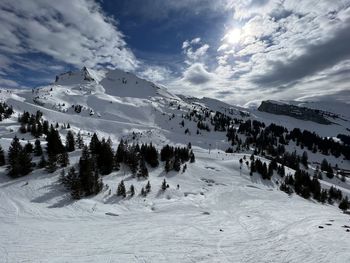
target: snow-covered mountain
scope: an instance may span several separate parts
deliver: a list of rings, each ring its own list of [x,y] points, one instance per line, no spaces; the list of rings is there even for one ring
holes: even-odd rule
[[[0,100],[13,107],[14,114],[0,122],[0,143],[6,152],[13,138],[17,135],[23,145],[28,141],[34,143],[35,139],[29,132],[21,133],[18,118],[24,111],[34,114],[38,111],[42,112],[43,119],[59,126],[58,130],[64,143],[68,130],[81,134],[86,144],[90,142],[92,134],[96,133],[101,138],[111,138],[115,151],[121,139],[134,143],[152,143],[159,149],[166,144],[186,146],[190,142],[196,158],[195,163],[188,163],[186,172],[164,172],[164,163],[155,168],[148,167],[152,190],[146,198],[138,194],[147,181],[135,179],[126,165],[103,177],[104,188],[99,194],[74,202],[67,191],[58,183],[62,168],[50,174],[44,169],[36,169],[29,175],[15,179],[8,178],[5,166],[0,168],[0,257],[5,262],[178,262],[346,262],[350,260],[348,227],[350,217],[337,208],[339,199],[334,205],[317,203],[311,196],[308,200],[294,194],[290,196],[278,190],[284,179],[274,171],[271,180],[265,180],[257,173],[250,175],[249,157],[254,153],[256,144],[245,142],[249,132],[238,132],[240,125],[252,120],[267,126],[273,123],[284,127],[290,131],[297,128],[314,132],[321,137],[335,138],[339,134],[349,135],[350,127],[349,104],[336,105],[323,102],[272,102],[325,111],[339,116],[324,115],[331,123],[324,124],[250,108],[243,108],[210,98],[196,98],[173,94],[170,90],[138,77],[131,73],[115,70],[94,71],[85,67],[81,70],[58,75],[53,84],[29,90],[0,90]],[[308,156],[308,171],[312,175],[325,157],[334,170],[350,170],[350,163],[342,151],[338,157],[331,153],[327,155],[300,145],[298,141],[291,140],[284,146],[287,151],[301,156],[305,150]],[[322,188],[327,189],[334,185],[342,191],[343,196],[350,195],[350,180],[339,175],[332,178],[324,177],[319,180]],[[136,189],[136,196],[121,198],[115,196],[117,185],[122,179],[128,188],[132,183]],[[77,164],[81,153],[80,149],[69,153],[70,166]],[[232,142],[228,140],[228,128],[237,129],[237,135]],[[271,157],[265,153],[255,157],[269,164]],[[165,191],[160,190],[163,179],[170,185]],[[293,174],[294,170],[285,166],[285,174]],[[223,131],[217,123],[228,123]],[[45,146],[45,135],[39,138]],[[33,157],[33,162],[39,162],[38,157]],[[339,145],[344,144],[337,138]]]

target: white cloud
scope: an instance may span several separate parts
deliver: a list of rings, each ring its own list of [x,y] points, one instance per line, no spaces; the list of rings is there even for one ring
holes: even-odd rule
[[[153,82],[159,83],[163,83],[169,81],[172,77],[172,73],[170,69],[160,66],[145,66],[147,65],[143,66],[143,70],[138,74],[143,78],[144,78]]]
[[[212,74],[208,72],[204,65],[200,63],[195,63],[193,64],[187,68],[183,75],[183,80],[191,84],[198,85],[196,84],[200,85],[208,82],[212,80],[214,76]]]
[[[191,64],[199,61],[205,59],[207,52],[210,47],[208,44],[201,44],[201,38],[198,37],[191,40],[192,41],[187,40],[183,42],[182,47],[183,51],[187,58],[186,64],[191,65]]]
[[[0,88],[5,88],[3,89],[12,88],[18,88],[20,85],[16,82],[15,81],[3,78],[0,78]]]
[[[98,67],[102,64],[107,64],[111,67],[132,70],[136,68],[139,63],[132,52],[128,49],[123,35],[119,30],[114,20],[106,16],[94,1],[86,0],[77,0],[73,1],[67,0],[55,1],[57,2],[42,0],[31,1],[21,0],[14,1],[10,0],[1,0],[0,6],[0,50],[5,56],[9,57],[13,54],[17,54],[22,56],[28,53],[42,53],[47,55],[58,61],[80,67],[84,65],[90,67]]]
[[[193,44],[199,44],[201,40],[201,38],[199,37],[192,39],[190,43]]]

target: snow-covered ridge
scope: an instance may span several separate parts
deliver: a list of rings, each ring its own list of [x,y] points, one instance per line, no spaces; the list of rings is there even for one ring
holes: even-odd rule
[[[31,90],[0,91],[0,99],[13,106],[16,114],[0,123],[0,143],[6,151],[13,137],[17,135],[23,144],[36,140],[28,133],[20,133],[17,115],[27,111],[34,114],[39,109],[43,114],[43,118],[54,124],[70,124],[70,128],[59,128],[63,143],[68,130],[81,135],[87,145],[90,141],[92,133],[96,132],[100,138],[112,137],[114,151],[121,138],[133,143],[153,143],[158,149],[166,144],[183,146],[191,142],[196,158],[195,163],[189,163],[186,171],[164,173],[164,164],[149,170],[149,180],[153,189],[147,197],[138,195],[147,182],[132,177],[128,168],[123,164],[121,169],[103,177],[105,186],[99,194],[73,202],[66,190],[59,183],[61,168],[49,175],[45,169],[38,169],[23,178],[11,179],[6,176],[6,168],[0,166],[0,257],[5,262],[111,262],[115,261],[130,262],[248,262],[262,261],[277,262],[346,262],[350,261],[348,232],[349,218],[334,205],[321,204],[304,199],[297,195],[290,196],[277,189],[283,178],[274,173],[272,180],[263,180],[259,174],[250,175],[249,159],[252,149],[243,149],[248,152],[230,153],[223,152],[232,143],[227,140],[226,131],[215,131],[210,121],[217,110],[232,118],[246,120],[251,119],[285,126],[289,129],[297,127],[314,131],[323,136],[335,136],[339,133],[347,133],[345,121],[329,125],[325,125],[243,108],[210,98],[191,98],[173,94],[164,88],[129,73],[118,70],[95,71],[84,68],[80,71],[60,75],[56,83]],[[304,150],[309,151],[310,175],[324,156],[301,148],[291,141],[286,150],[302,155]],[[123,179],[128,190],[133,183],[138,194],[121,199],[115,195],[117,186]],[[342,183],[338,178],[328,179],[322,180],[322,187],[330,187],[335,183],[345,194],[350,195],[349,179]],[[349,161],[327,155],[330,164],[349,169]],[[204,122],[210,126],[211,131],[199,130],[197,124],[204,114],[209,115]],[[78,164],[81,149],[69,153],[70,165]],[[165,191],[159,190],[164,178],[170,186]],[[286,174],[293,173],[292,169],[286,168]],[[239,133],[239,137],[244,143],[244,135]],[[259,156],[265,162],[270,162],[266,158]],[[46,138],[41,138],[43,146]]]

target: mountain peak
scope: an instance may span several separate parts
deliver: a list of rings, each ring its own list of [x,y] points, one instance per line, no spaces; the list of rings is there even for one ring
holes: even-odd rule
[[[60,85],[69,85],[95,81],[95,78],[91,75],[93,75],[92,70],[84,66],[81,70],[77,71],[69,71],[56,76],[55,83],[55,84]]]

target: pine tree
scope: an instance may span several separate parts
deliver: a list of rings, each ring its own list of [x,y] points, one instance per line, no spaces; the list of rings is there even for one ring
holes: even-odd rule
[[[66,138],[66,147],[65,147],[68,152],[73,152],[75,149],[75,140],[73,132],[69,130],[67,133]]]
[[[22,133],[26,133],[27,131],[26,125],[23,123],[22,122],[20,129],[18,130]]]
[[[3,151],[1,144],[0,147],[0,166],[4,166],[6,162],[5,160],[5,156],[4,149]]]
[[[46,140],[47,140],[47,150],[48,154],[58,154],[64,152],[64,147],[63,145],[58,131],[53,128],[51,124],[51,126],[49,132],[48,132]]]
[[[127,148],[125,143],[124,142],[122,138],[118,146],[115,156],[115,163],[121,164],[120,163],[124,162],[126,153],[126,148]]]
[[[77,136],[76,144],[79,149],[82,149],[84,146],[84,142],[81,134],[79,130],[79,132]]]
[[[94,174],[93,183],[92,192],[93,194],[97,194],[101,191],[103,187],[103,183],[101,178],[97,169],[95,169]]]
[[[151,191],[151,186],[150,181],[148,181],[145,187],[145,190],[147,194]]]
[[[29,153],[28,153],[24,150],[22,150],[20,155],[19,157],[19,161],[21,164],[21,172],[20,170],[21,175],[25,175],[29,174],[32,170],[32,159]]]
[[[140,192],[141,196],[146,197],[147,195],[147,193],[143,187],[141,189],[141,194]]]
[[[43,153],[42,146],[41,148],[41,143],[39,139],[38,138],[35,142],[34,151],[34,155],[37,156],[41,156]]]
[[[328,198],[328,195],[327,190],[323,189],[321,192],[320,198],[320,202],[325,203]]]
[[[80,178],[74,167],[72,167],[69,172],[67,176],[67,183],[68,187],[67,187],[70,191],[71,195],[73,199],[79,199],[83,196],[81,182]]]
[[[141,157],[140,164],[138,174],[137,173],[138,178],[148,178],[148,170],[146,166],[145,160],[142,158]]]
[[[161,186],[161,188],[164,192],[167,188],[167,184],[165,179],[164,179]]]
[[[308,156],[306,151],[304,151],[301,159],[301,163],[303,164],[305,168],[308,168]]]
[[[348,198],[346,195],[344,199],[343,198],[339,205],[339,208],[344,211],[347,211],[345,210],[349,209],[349,203]]]
[[[44,155],[42,155],[40,160],[38,164],[39,169],[40,168],[42,168],[46,167],[47,163],[46,159],[45,159]]]
[[[191,149],[190,156],[190,163],[194,163],[195,161],[195,156],[192,150]]]
[[[28,141],[26,145],[25,144],[24,149],[28,154],[29,152],[29,154],[33,152],[33,145]]]
[[[168,173],[171,169],[170,161],[168,160],[166,160],[165,163],[165,172]]]
[[[327,160],[325,159],[324,158],[321,164],[321,170],[323,171],[327,171],[329,166]]]
[[[56,171],[58,167],[57,166],[58,159],[56,154],[49,154],[46,168],[47,172],[52,173]]]
[[[100,142],[96,133],[94,133],[91,139],[89,147],[91,154],[93,154],[98,155],[100,152],[101,142]]]
[[[272,161],[271,161],[268,166],[268,170],[267,175],[270,180],[273,175],[274,169],[274,165]]]
[[[130,195],[132,198],[135,194],[135,188],[132,184],[130,187],[129,193],[130,191]]]
[[[175,156],[174,162],[173,165],[173,169],[177,172],[179,172],[181,168],[181,164],[180,160],[178,156]]]
[[[8,173],[10,176],[15,178],[21,176],[21,169],[20,156],[23,149],[20,143],[19,144],[19,139],[15,136],[11,143],[11,144],[8,151],[8,161],[9,165],[8,169]]]
[[[79,161],[79,173],[80,181],[84,195],[88,196],[94,193],[93,188],[94,190],[94,185],[96,185],[94,173],[94,163],[90,155],[89,150],[87,146],[83,146],[82,154]]]
[[[122,196],[124,199],[126,196],[126,191],[123,179],[119,184],[117,190],[117,196]]]
[[[139,165],[140,159],[139,153],[135,147],[133,147],[127,151],[126,162],[130,169],[134,177],[137,173]],[[147,168],[145,164],[141,172],[146,172]],[[143,175],[146,175],[146,173],[143,173]],[[147,177],[148,175],[148,170],[147,172]]]
[[[98,156],[97,157],[97,163],[100,171],[102,175],[106,175],[111,173],[113,169],[114,163],[114,155],[113,150],[111,146],[111,143],[112,142],[108,141],[107,142],[103,139],[100,145],[100,151]]]
[[[47,135],[49,131],[49,124],[47,120],[46,119],[43,123],[43,134]]]
[[[58,155],[58,163],[59,163],[61,167],[65,167],[69,165],[69,157],[67,152],[66,151]]]

